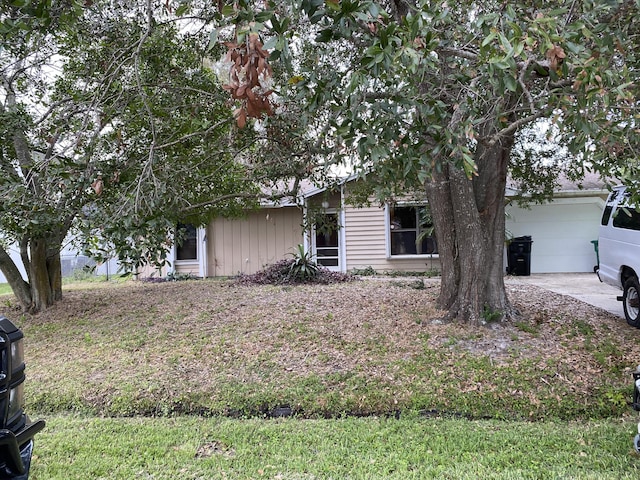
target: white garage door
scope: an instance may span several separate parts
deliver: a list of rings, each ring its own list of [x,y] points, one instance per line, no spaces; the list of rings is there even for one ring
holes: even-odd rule
[[[597,240],[600,219],[604,202],[600,197],[582,197],[580,198],[560,198],[544,205],[531,205],[529,209],[508,205],[507,210],[506,226],[508,235],[515,237],[531,235],[533,241],[531,253],[531,273],[592,272],[596,262],[596,254],[592,241]],[[507,261],[505,254],[505,266]]]

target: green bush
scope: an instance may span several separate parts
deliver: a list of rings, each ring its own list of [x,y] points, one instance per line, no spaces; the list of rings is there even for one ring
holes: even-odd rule
[[[293,255],[293,261],[289,268],[289,276],[294,282],[307,282],[318,276],[319,268],[315,261],[313,261],[312,256],[309,252],[305,252],[303,244],[299,244],[297,247],[297,251]]]
[[[353,276],[354,275],[365,276],[375,276],[377,273],[373,267],[371,266],[367,266],[367,267],[359,269],[355,267],[352,271]]]

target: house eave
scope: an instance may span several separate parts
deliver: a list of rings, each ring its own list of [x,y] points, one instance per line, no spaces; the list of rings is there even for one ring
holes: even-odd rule
[[[260,201],[260,208],[281,208],[300,207],[302,203],[298,203],[300,199],[296,199],[296,201],[277,202],[271,201]]]

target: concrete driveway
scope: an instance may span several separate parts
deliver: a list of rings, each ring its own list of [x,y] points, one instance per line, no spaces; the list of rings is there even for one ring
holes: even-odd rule
[[[509,276],[505,277],[505,284],[532,284],[556,293],[573,297],[586,303],[603,309],[619,317],[624,318],[622,302],[617,301],[616,297],[622,295],[622,291],[603,283],[601,283],[595,273],[567,273],[565,274],[533,274],[530,276]]]

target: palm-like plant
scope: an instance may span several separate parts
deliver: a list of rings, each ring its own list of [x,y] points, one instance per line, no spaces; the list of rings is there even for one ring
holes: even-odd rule
[[[296,252],[292,254],[294,260],[289,269],[289,277],[291,280],[303,282],[315,278],[318,274],[319,268],[317,264],[313,259],[313,255],[308,252],[306,252],[303,245],[299,244]]]

